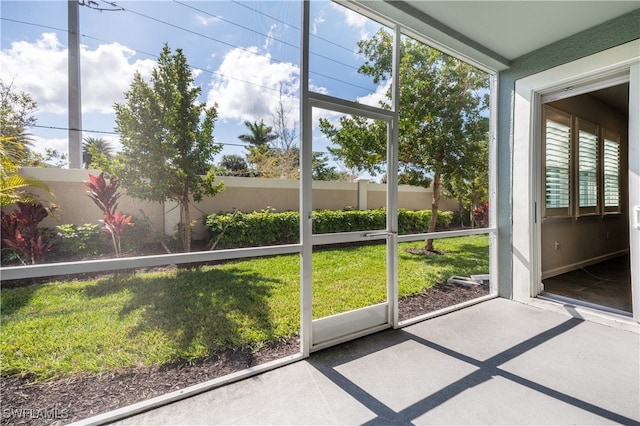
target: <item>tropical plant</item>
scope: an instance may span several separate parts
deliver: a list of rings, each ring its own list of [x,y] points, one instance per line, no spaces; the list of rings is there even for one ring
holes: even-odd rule
[[[273,128],[264,124],[264,120],[260,120],[260,122],[255,121],[253,122],[247,121],[243,122],[249,131],[249,133],[238,136],[241,141],[246,142],[255,147],[268,147],[269,143],[277,138],[277,135],[273,133]]]
[[[140,199],[161,202],[169,200],[176,201],[180,206],[182,220],[178,227],[183,249],[188,252],[191,248],[191,230],[192,224],[190,207],[191,200],[200,201],[205,195],[214,196],[224,188],[223,183],[215,183],[215,167],[212,162],[214,157],[222,148],[220,144],[214,143],[213,132],[217,114],[216,105],[210,107],[197,101],[202,89],[195,85],[191,69],[181,49],[176,49],[174,54],[166,44],[159,56],[157,66],[153,71],[149,83],[144,80],[139,72],[135,73],[130,89],[125,94],[125,104],[115,104],[116,128],[120,134],[123,148],[114,165],[114,170],[129,194]]]
[[[40,180],[32,177],[20,175],[18,166],[4,155],[4,142],[0,150],[1,163],[0,180],[0,204],[2,208],[18,202],[33,203],[38,203],[38,197],[32,192],[28,190],[31,188],[39,188],[51,193],[50,188]],[[4,140],[5,136],[0,139]]]
[[[1,215],[2,242],[9,248],[14,250],[21,254],[20,260],[23,264],[27,264],[24,259],[28,259],[32,265],[42,261],[46,253],[50,251],[54,245],[54,241],[48,241],[43,230],[38,228],[39,223],[48,216],[50,211],[40,203],[36,204],[19,201],[15,203],[17,207],[12,213],[8,214],[3,211]]]
[[[101,154],[105,156],[107,160],[113,159],[113,146],[109,142],[102,138],[97,138],[88,136],[83,139],[82,150],[82,159],[85,169],[89,169],[93,162],[93,157]]]
[[[28,190],[31,188],[39,188],[51,193],[48,186],[34,178],[20,175],[19,168],[28,163],[30,156],[30,138],[26,128],[36,123],[36,119],[33,115],[37,107],[37,103],[26,92],[16,92],[10,84],[6,84],[0,79],[0,203],[3,208],[18,201],[33,203],[37,203],[37,196]]]
[[[99,176],[89,175],[90,181],[84,183],[89,190],[87,192],[89,196],[100,209],[103,213],[103,218],[100,222],[104,224],[103,230],[111,234],[114,250],[118,258],[121,254],[121,239],[123,234],[127,227],[132,225],[131,221],[132,217],[117,211],[117,202],[121,195],[117,190],[119,185],[119,180],[115,177],[111,177],[107,185],[103,172]]]

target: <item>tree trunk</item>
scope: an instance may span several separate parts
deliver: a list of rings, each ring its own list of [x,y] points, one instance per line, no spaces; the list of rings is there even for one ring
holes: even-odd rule
[[[431,217],[429,227],[429,232],[435,232],[436,228],[438,212],[440,196],[440,181],[441,179],[440,174],[435,174],[433,178],[432,186],[433,192],[432,202]],[[425,249],[428,251],[434,251],[432,239],[427,239]]]
[[[183,216],[183,229],[182,238],[183,250],[186,252],[190,252],[191,246],[191,230],[189,200],[188,195],[183,198],[182,202]]]

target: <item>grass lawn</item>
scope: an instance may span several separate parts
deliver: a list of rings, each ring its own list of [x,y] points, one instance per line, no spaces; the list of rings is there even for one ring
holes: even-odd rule
[[[83,372],[100,372],[131,367],[154,365],[176,360],[192,360],[209,355],[222,348],[259,348],[265,343],[299,333],[299,255],[287,255],[238,261],[216,266],[206,266],[195,269],[115,276],[89,280],[61,281],[15,289],[2,289],[1,296],[0,374],[31,374],[36,381]],[[313,256],[314,318],[345,311],[385,300],[385,247],[380,245],[316,251]],[[435,241],[436,248],[445,252],[442,256],[416,256],[405,252],[404,248],[422,246],[421,242],[402,244],[399,253],[399,271],[400,297],[414,294],[451,276],[488,272],[488,236],[480,235]]]

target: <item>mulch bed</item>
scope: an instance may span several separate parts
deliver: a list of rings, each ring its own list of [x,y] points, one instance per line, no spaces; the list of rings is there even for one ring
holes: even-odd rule
[[[249,350],[225,351],[192,364],[174,363],[160,366],[130,369],[102,374],[82,375],[30,384],[30,377],[0,376],[2,411],[1,425],[60,425],[73,422],[177,390],[299,352],[299,340],[296,335],[288,339],[270,344],[253,353]],[[404,320],[489,294],[488,286],[466,287],[443,283],[430,288],[421,294],[404,298],[399,301],[399,319]]]

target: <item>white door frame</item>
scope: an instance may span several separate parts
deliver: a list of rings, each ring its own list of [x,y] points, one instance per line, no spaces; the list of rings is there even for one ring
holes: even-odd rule
[[[536,142],[540,136],[538,126],[542,96],[569,87],[576,87],[625,73],[630,73],[631,94],[640,92],[640,39],[625,44],[545,71],[520,80],[516,81],[514,105],[513,186],[513,244],[512,263],[513,297],[517,300],[528,302],[540,293],[541,264],[540,259],[540,229],[539,222],[541,207],[536,202],[540,181],[540,170],[536,162]],[[631,243],[633,316],[636,322],[640,322],[640,234],[640,230],[633,230],[631,206],[639,205],[638,194],[640,187],[639,141],[640,131],[640,116],[637,96],[631,96],[630,103],[629,126],[630,231]],[[529,212],[529,214],[515,214],[518,212]]]

